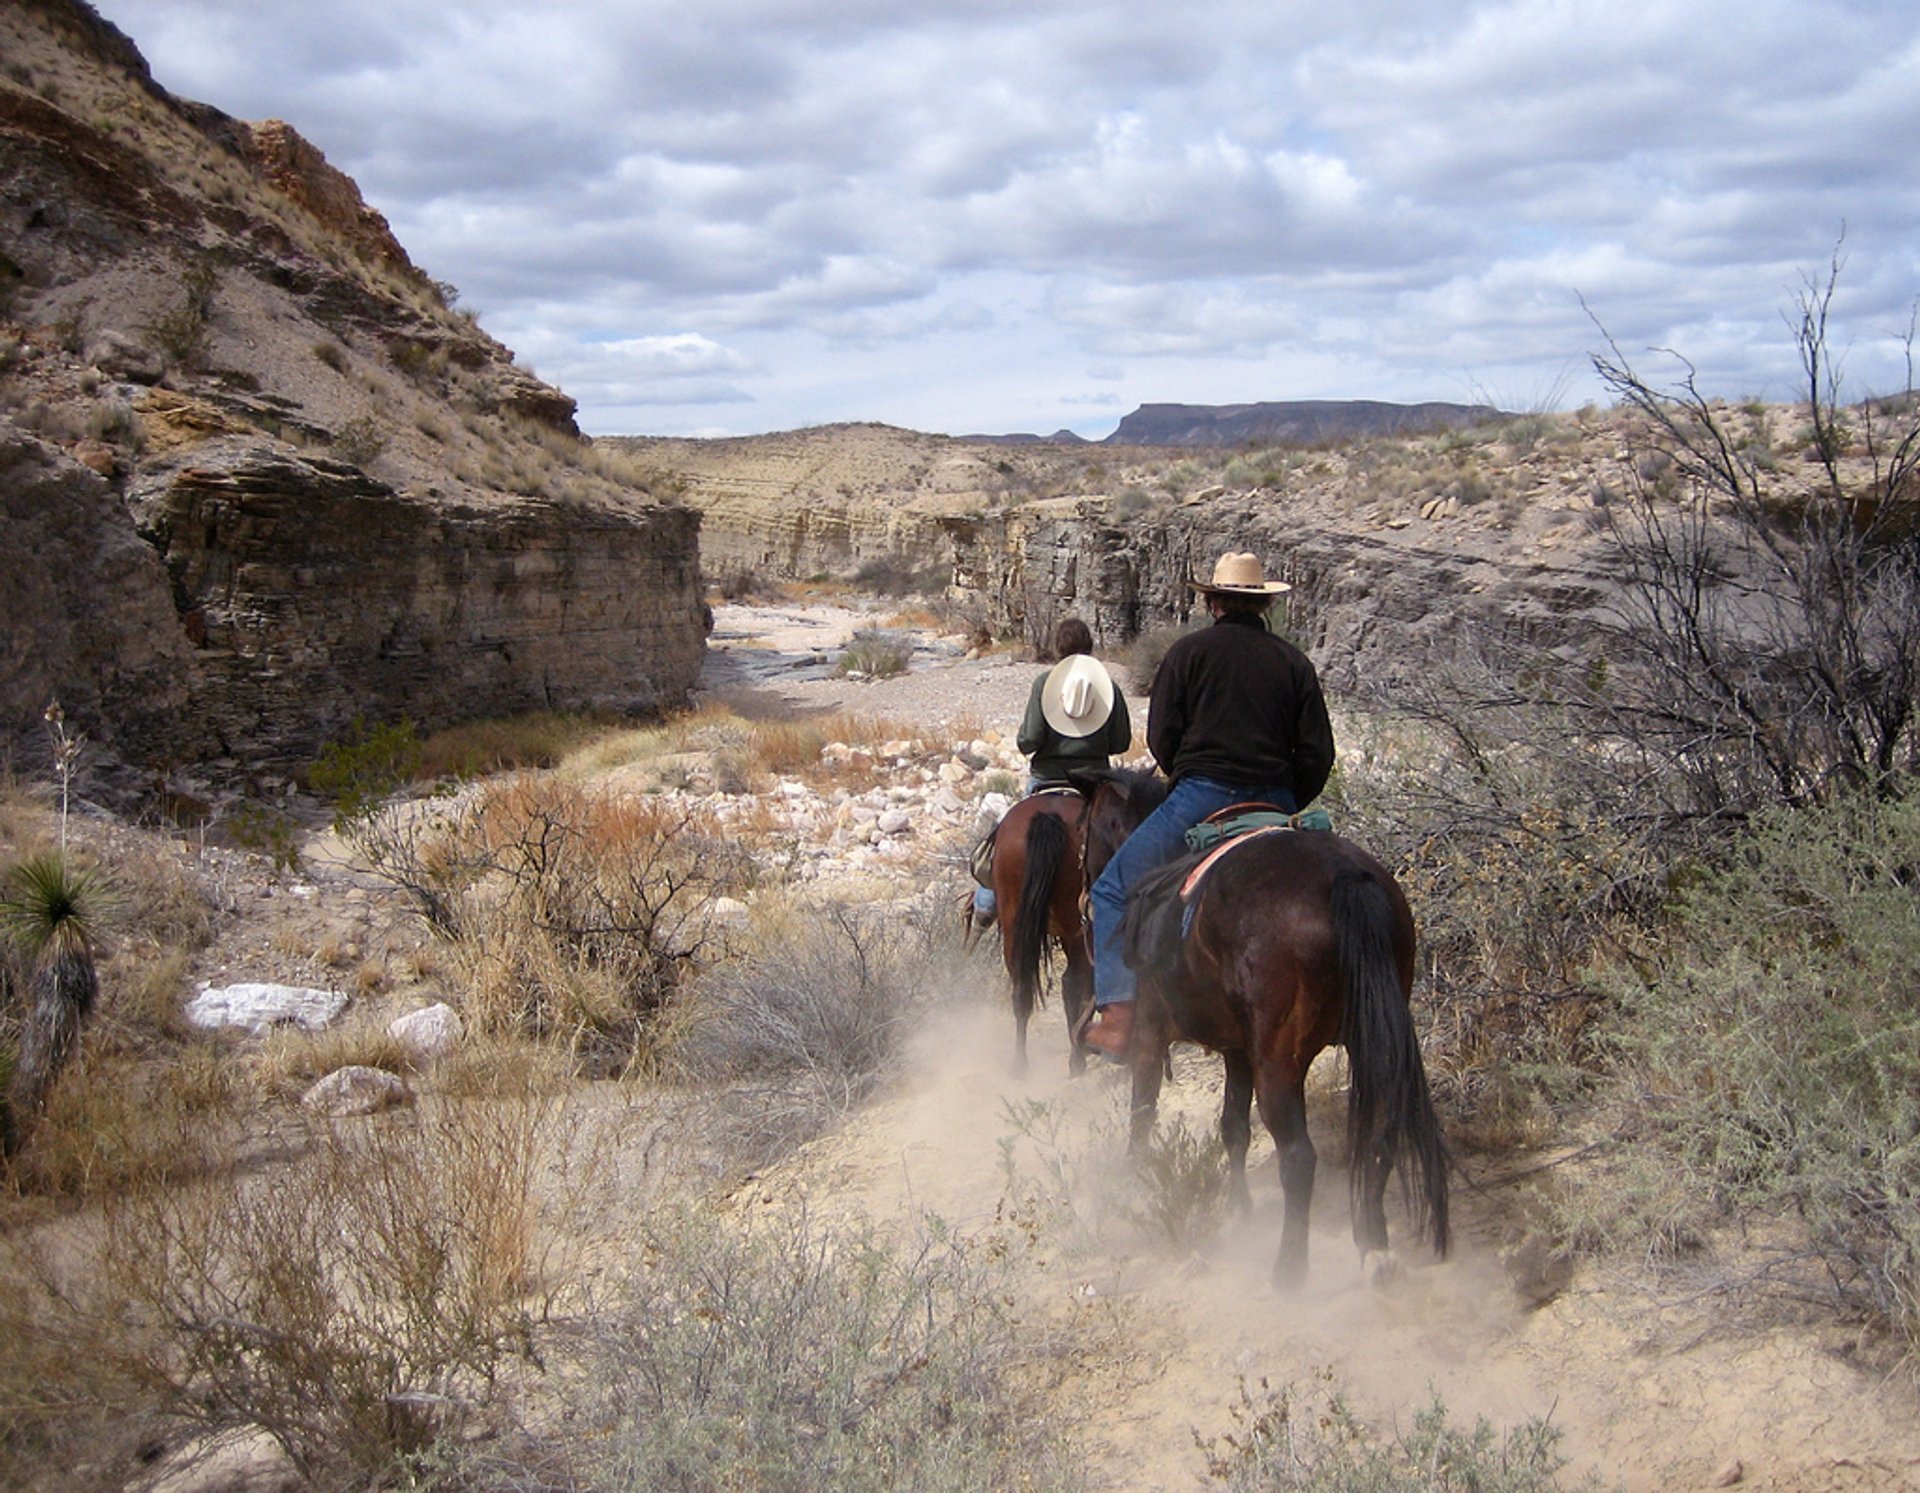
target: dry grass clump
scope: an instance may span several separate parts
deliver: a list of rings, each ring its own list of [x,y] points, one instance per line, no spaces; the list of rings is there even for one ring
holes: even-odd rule
[[[476,721],[434,732],[420,742],[420,768],[425,780],[468,778],[518,769],[554,767],[582,746],[605,735],[614,725],[609,716],[536,710],[496,720]]]
[[[312,1032],[282,1026],[269,1033],[250,1065],[263,1092],[295,1098],[319,1079],[345,1066],[374,1067],[403,1076],[415,1066],[406,1045],[388,1033],[383,1024],[363,1022],[332,1026]]]
[[[894,1065],[906,1036],[932,999],[954,997],[929,988],[928,970],[958,970],[957,927],[943,898],[869,906],[790,907],[783,914],[764,905],[751,941],[689,988],[666,1071],[695,1086],[720,1086],[722,1113],[716,1125],[745,1166],[761,1165],[843,1118],[870,1095]]]
[[[321,1133],[298,1159],[264,1174],[230,1167],[190,1187],[139,1187],[109,1201],[99,1229],[10,1239],[16,1287],[0,1305],[0,1380],[10,1432],[0,1443],[11,1486],[48,1485],[48,1473],[86,1458],[87,1447],[63,1443],[89,1407],[110,1404],[212,1430],[252,1426],[275,1439],[305,1476],[324,1485],[369,1486],[406,1473],[438,1438],[454,1433],[488,1403],[503,1363],[529,1351],[531,1322],[549,1278],[551,1241],[567,1237],[556,1208],[536,1187],[537,1164],[551,1129],[551,1107],[528,1099],[437,1106]],[[67,1350],[53,1366],[39,1349],[49,1341]]]

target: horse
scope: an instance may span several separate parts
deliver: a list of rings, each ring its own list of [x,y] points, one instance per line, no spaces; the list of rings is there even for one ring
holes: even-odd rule
[[[1353,1236],[1367,1277],[1380,1280],[1397,1267],[1389,1246],[1383,1197],[1389,1172],[1397,1165],[1413,1228],[1444,1259],[1449,1245],[1447,1154],[1434,1111],[1409,1006],[1415,963],[1415,929],[1406,896],[1385,866],[1362,848],[1328,831],[1287,829],[1250,838],[1228,849],[1199,884],[1177,958],[1141,974],[1128,1060],[1133,1085],[1129,1153],[1138,1153],[1151,1134],[1167,1051],[1174,1040],[1192,1041],[1217,1053],[1226,1065],[1220,1132],[1229,1160],[1231,1199],[1243,1217],[1252,1208],[1244,1171],[1254,1101],[1276,1145],[1284,1206],[1281,1239],[1271,1278],[1283,1290],[1296,1290],[1305,1279],[1316,1156],[1306,1120],[1305,1079],[1315,1056],[1336,1041],[1346,1047],[1351,1075],[1346,1120]],[[1090,886],[1126,836],[1165,796],[1166,784],[1149,773],[1111,769],[1074,775],[1090,799],[1085,821],[1085,875]]]
[[[1049,934],[1059,941],[1067,960],[1061,990],[1069,1034],[1076,1030],[1092,996],[1092,961],[1082,909],[1081,825],[1088,803],[1079,793],[1041,791],[1015,803],[996,830],[991,876],[999,909],[1003,960],[1011,983],[1016,1029],[1016,1070],[1026,1070],[1028,1022],[1041,992],[1042,966]],[[1086,1053],[1074,1042],[1069,1062],[1072,1073],[1084,1071]]]

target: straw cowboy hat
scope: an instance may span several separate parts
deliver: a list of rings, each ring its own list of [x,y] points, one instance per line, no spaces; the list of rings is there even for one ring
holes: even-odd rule
[[[1290,583],[1265,580],[1262,564],[1257,556],[1249,552],[1225,552],[1217,560],[1210,582],[1193,578],[1188,582],[1194,589],[1207,594],[1217,593],[1234,595],[1269,596],[1289,591]]]
[[[1103,665],[1089,655],[1075,654],[1060,661],[1048,674],[1043,685],[1041,702],[1044,719],[1055,731],[1066,737],[1084,737],[1093,735],[1105,726],[1112,710],[1114,695],[1113,681]]]

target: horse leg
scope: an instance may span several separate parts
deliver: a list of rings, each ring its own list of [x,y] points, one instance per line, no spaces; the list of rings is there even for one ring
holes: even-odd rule
[[[1258,1096],[1263,1120],[1276,1143],[1284,1206],[1281,1241],[1272,1276],[1273,1284],[1282,1291],[1295,1291],[1305,1282],[1308,1254],[1308,1228],[1317,1159],[1308,1129],[1304,1092],[1304,1073],[1287,1072],[1278,1084],[1261,1085]]]
[[[1246,1162],[1251,1136],[1250,1113],[1254,1089],[1252,1065],[1245,1051],[1230,1051],[1222,1053],[1225,1063],[1225,1084],[1220,1126],[1222,1140],[1229,1162],[1229,1196],[1235,1211],[1244,1217],[1251,1213],[1251,1200],[1246,1178]]]
[[[1069,1067],[1071,1075],[1077,1076],[1085,1072],[1086,1052],[1074,1038],[1093,993],[1093,977],[1091,963],[1078,940],[1069,938],[1066,942],[1067,966],[1062,981],[1062,997],[1069,1040]]]

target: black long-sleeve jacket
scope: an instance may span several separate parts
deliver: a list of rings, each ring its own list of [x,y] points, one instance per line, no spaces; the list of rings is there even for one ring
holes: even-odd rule
[[[1147,743],[1157,762],[1174,781],[1190,774],[1236,785],[1290,787],[1302,809],[1323,790],[1336,756],[1332,728],[1313,663],[1298,648],[1267,631],[1259,618],[1229,615],[1174,642],[1160,663],[1150,698]]]

